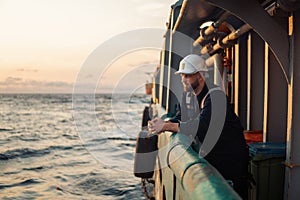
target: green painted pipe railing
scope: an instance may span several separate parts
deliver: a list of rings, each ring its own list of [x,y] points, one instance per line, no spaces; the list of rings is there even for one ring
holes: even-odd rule
[[[170,177],[170,171],[174,174],[177,180],[171,179],[162,181],[167,185],[174,185],[174,183],[167,183],[176,181],[177,184],[175,188],[168,187],[161,185],[166,189],[179,190],[177,191],[165,191],[166,194],[171,194],[172,199],[178,199],[177,196],[185,197],[182,199],[200,200],[198,199],[221,200],[226,200],[233,199],[231,200],[241,199],[239,196],[215,168],[210,165],[205,159],[200,157],[190,146],[191,143],[188,137],[179,133],[170,134],[166,133],[167,134],[161,134],[160,137],[158,147],[167,147],[165,152],[159,154],[159,162],[167,164],[171,170],[166,171],[161,169],[161,173],[165,173],[169,176],[162,174],[161,177]],[[183,192],[186,194],[178,195],[178,191]]]

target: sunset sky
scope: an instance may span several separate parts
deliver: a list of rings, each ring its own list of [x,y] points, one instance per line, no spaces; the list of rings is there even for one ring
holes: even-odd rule
[[[0,93],[70,93],[73,89],[73,84],[83,64],[90,54],[101,44],[119,34],[141,28],[156,28],[165,29],[169,15],[170,7],[174,0],[163,1],[159,0],[148,1],[144,0],[50,0],[0,0],[0,22],[1,26],[0,37]],[[103,92],[111,91],[120,77],[125,75],[117,73],[112,69],[125,68],[132,73],[137,75],[135,80],[130,81],[129,85],[122,84],[125,88],[133,86],[137,80],[145,82],[149,77],[146,72],[153,71],[157,64],[159,57],[159,51],[149,50],[130,53],[112,62],[111,70],[106,70],[105,79],[99,81],[101,85],[98,91]]]

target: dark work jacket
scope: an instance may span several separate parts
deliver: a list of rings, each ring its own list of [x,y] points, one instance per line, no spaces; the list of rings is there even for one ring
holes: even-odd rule
[[[217,122],[222,121],[222,116],[218,116],[218,111],[222,109],[217,103],[212,104],[212,98],[214,98],[214,102],[223,98],[223,106],[226,107],[226,112],[223,107],[224,112],[223,119],[224,123],[220,125],[219,124],[220,130],[218,134],[216,129],[208,133],[218,135],[212,137],[216,138],[216,143],[212,145],[212,149],[207,152],[204,151],[205,156],[204,158],[220,172],[225,179],[234,180],[246,176],[247,172],[248,156],[248,150],[243,133],[243,128],[238,118],[232,109],[223,91],[219,90],[212,90],[207,94],[209,90],[206,85],[205,86],[199,95],[195,97],[194,107],[191,106],[194,111],[192,115],[188,112],[186,98],[186,93],[183,94],[182,102],[176,116],[170,121],[179,123],[180,133],[194,137],[202,144],[207,135],[208,127],[209,129],[212,113],[212,105],[217,111],[211,124],[212,130],[214,127],[214,123]]]

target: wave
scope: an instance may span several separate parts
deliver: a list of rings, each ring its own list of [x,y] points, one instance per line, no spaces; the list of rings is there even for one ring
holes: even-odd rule
[[[61,191],[67,193],[78,196],[88,196],[92,199],[114,199],[118,200],[125,199],[143,199],[143,195],[141,191],[137,189],[141,186],[138,184],[129,184],[127,179],[123,179],[119,177],[118,182],[111,182],[111,178],[115,175],[108,173],[111,176],[105,176],[105,174],[90,173],[81,177],[79,182],[71,184],[57,186],[56,189]],[[140,193],[135,192],[138,190]]]
[[[0,132],[11,132],[15,130],[11,128],[0,128]]]
[[[122,143],[117,146],[121,148],[126,147],[132,147],[133,148],[137,145],[134,143]]]
[[[0,160],[7,160],[19,158],[24,158],[41,157],[48,154],[55,150],[71,150],[75,148],[76,146],[80,146],[82,150],[83,149],[81,145],[76,145],[72,146],[51,146],[47,148],[41,149],[34,149],[26,148],[10,150],[3,153],[0,153]]]
[[[71,194],[74,195],[81,196],[84,195],[78,192],[74,191],[73,191],[69,189],[66,189],[60,186],[56,186],[56,190],[58,190],[62,192]]]
[[[6,151],[6,152],[2,154],[1,152],[0,156],[0,160],[8,160],[18,158],[38,157],[40,157],[50,153],[51,151],[47,148],[48,149],[35,150],[37,149],[21,148],[23,149],[18,149]]]
[[[149,102],[141,96],[124,96],[116,101],[110,95],[96,94],[96,99],[91,102],[91,96],[84,95],[73,98],[72,94],[65,95],[47,94],[26,95],[0,96],[7,99],[0,104],[4,112],[0,114],[2,118],[2,126],[0,126],[0,134],[2,138],[0,152],[0,163],[2,163],[2,178],[0,178],[0,194],[2,191],[2,198],[13,199],[30,199],[47,197],[62,199],[113,199],[117,200],[126,199],[144,199],[138,180],[131,175],[123,172],[132,166],[135,135],[128,130],[133,131],[137,128],[131,124],[136,121],[140,126],[140,117],[143,107],[140,102]],[[97,117],[97,124],[90,118]],[[112,116],[112,110],[116,112]],[[24,190],[28,186],[29,190]],[[112,101],[116,103],[112,105]]]
[[[26,186],[34,184],[38,184],[42,182],[36,179],[27,179],[27,180],[15,183],[9,184],[0,184],[0,190],[3,189],[9,188],[12,187],[22,186]]]
[[[21,169],[27,171],[39,171],[47,169],[45,168],[49,169],[51,167],[40,166],[39,167],[25,168]]]

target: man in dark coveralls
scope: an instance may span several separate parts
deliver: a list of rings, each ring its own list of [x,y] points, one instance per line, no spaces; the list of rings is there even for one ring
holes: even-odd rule
[[[148,122],[148,127],[149,131],[156,134],[166,131],[177,132],[191,136],[200,144],[207,148],[200,148],[199,154],[203,157],[220,172],[225,179],[232,181],[234,190],[244,199],[247,199],[247,183],[248,149],[244,138],[242,125],[228,102],[225,94],[221,89],[215,88],[209,90],[206,81],[206,74],[208,70],[204,60],[200,55],[192,54],[185,57],[180,63],[179,70],[175,73],[181,75],[184,92],[180,108],[175,117],[169,121],[164,121],[158,117]]]

